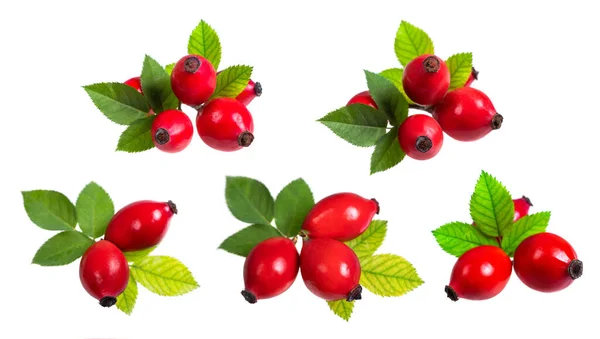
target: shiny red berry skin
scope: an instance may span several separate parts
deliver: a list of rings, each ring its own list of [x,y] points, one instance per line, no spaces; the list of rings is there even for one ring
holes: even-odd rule
[[[108,241],[104,240],[100,240],[88,248],[81,258],[79,270],[80,280],[85,290],[93,297],[98,300],[103,307],[112,307],[117,301],[117,297],[126,289],[129,279],[129,268],[127,260],[122,252],[115,245]]]
[[[460,298],[471,300],[484,300],[492,298],[499,294],[506,286],[510,278],[512,271],[512,263],[509,256],[500,248],[495,246],[484,245],[473,248],[464,253],[456,262],[453,268],[449,285],[445,288],[447,295],[451,300],[456,301]]]
[[[325,300],[329,301],[342,300],[352,301],[361,299],[362,288],[359,283],[361,272],[361,267],[358,258],[351,248],[342,242],[328,238],[311,239],[304,240],[300,256],[300,269],[301,275],[306,286],[313,294]]]
[[[244,105],[247,106],[257,97],[260,97],[262,94],[262,86],[260,82],[255,82],[251,79],[245,89],[235,98],[239,101]]]
[[[211,97],[215,90],[216,86],[216,73],[212,64],[204,57],[197,55],[187,55],[180,59],[174,66],[171,76],[171,83],[172,89],[176,97],[184,104],[195,107],[205,103]]]
[[[143,94],[142,88],[141,85],[141,79],[138,75],[138,77],[134,77],[124,82],[124,84],[125,84],[135,89],[140,93]]]
[[[450,81],[450,73],[445,62],[435,55],[425,54],[414,59],[407,64],[404,70],[402,78],[403,87],[407,96],[415,103],[423,106],[427,106],[435,104],[441,100],[449,89]]]
[[[248,302],[254,304],[259,300],[272,298],[282,294],[290,288],[298,275],[299,267],[299,254],[293,241],[284,237],[274,237],[261,242],[253,248],[245,259],[244,270],[244,278],[245,288],[241,293]]]
[[[342,241],[349,241],[361,235],[368,227],[374,216],[379,213],[379,203],[374,199],[366,199],[359,195],[352,193],[343,192],[330,195],[317,202],[309,212],[304,221],[302,226],[302,230],[309,238],[330,238]]]
[[[515,212],[514,215],[513,221],[516,221],[520,219],[528,214],[531,207],[533,206],[530,199],[525,196],[521,196],[523,197],[517,199],[513,199],[514,209]]]
[[[427,160],[432,158],[439,153],[443,144],[443,132],[438,122],[429,115],[421,114],[416,114],[410,116],[403,121],[398,130],[398,135],[400,146],[408,157],[418,160]]]
[[[148,200],[141,200],[125,206],[118,211],[112,218],[108,224],[104,239],[109,241],[116,245],[119,249],[125,252],[142,250],[159,244],[167,233],[171,219],[177,212],[176,206],[172,201],[164,202],[160,202]]]
[[[151,134],[153,138],[154,145],[160,150],[169,153],[176,153],[181,151],[187,147],[190,143],[194,134],[194,130],[192,122],[188,115],[181,111],[177,110],[166,110],[157,115],[153,122],[151,129]]]
[[[196,119],[196,127],[199,135],[206,145],[214,149],[227,152],[235,151],[250,146],[254,139],[253,133],[254,129],[253,117],[245,105],[233,98],[217,98],[212,100],[199,110]]]
[[[370,94],[369,91],[364,91],[357,94],[348,101],[347,106],[354,104],[362,104],[370,106],[376,109],[378,109],[377,105]]]
[[[524,284],[534,290],[547,293],[560,291],[572,284],[574,280],[580,278],[583,273],[583,262],[579,260],[575,251],[571,245],[564,239],[556,234],[546,232],[532,235],[521,242],[515,251],[514,256],[514,263],[515,273]]]

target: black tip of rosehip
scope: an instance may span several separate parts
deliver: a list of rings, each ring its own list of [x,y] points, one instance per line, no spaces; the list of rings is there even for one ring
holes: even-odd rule
[[[243,147],[247,147],[251,145],[254,140],[254,136],[251,132],[247,131],[244,131],[246,132],[241,133],[238,138],[238,145]]]
[[[573,280],[577,279],[581,277],[583,273],[583,263],[582,261],[578,259],[573,259],[575,260],[571,261],[568,267],[568,271],[569,275]]]
[[[496,130],[501,128],[503,121],[503,117],[501,114],[497,113],[493,116],[493,117],[491,121],[491,126],[492,130]]]
[[[472,73],[473,79],[478,80],[478,77],[479,71],[477,71],[473,66],[472,68]]]
[[[168,205],[170,209],[173,214],[177,214],[178,212],[176,204],[170,200],[167,202],[167,206]]]
[[[200,67],[202,63],[200,59],[198,57],[194,56],[190,56],[184,60],[184,70],[189,73],[195,73]]]
[[[169,133],[166,129],[162,128],[158,128],[154,136],[155,141],[160,145],[163,145],[169,142],[170,138],[170,134]]]
[[[533,207],[533,205],[531,201],[528,197],[523,195],[522,198],[530,207]]]
[[[117,300],[116,297],[106,296],[107,297],[103,297],[99,302],[99,304],[103,307],[110,307],[116,304]]]
[[[374,202],[375,202],[376,206],[376,214],[379,214],[380,212],[380,205],[378,201],[374,198],[371,198],[373,199],[369,199]]]
[[[355,301],[356,300],[361,300],[362,298],[362,287],[361,285],[357,285],[349,294],[347,298],[346,297],[346,301],[351,302]]]
[[[436,56],[429,56],[423,60],[423,66],[426,72],[429,73],[437,73],[441,66],[440,61]]]
[[[424,153],[428,152],[432,147],[433,145],[432,141],[429,137],[425,136],[419,136],[416,141],[415,146],[415,147],[419,152]]]
[[[244,298],[247,302],[251,304],[255,304],[257,302],[257,298],[256,297],[252,292],[245,290],[244,289],[241,293]]]
[[[447,295],[447,297],[451,300],[455,302],[458,301],[459,298],[457,294],[454,290],[454,289],[449,286],[445,286],[445,291]]]
[[[259,97],[261,96],[263,91],[262,86],[260,82],[256,82],[254,86],[254,92],[257,97]]]

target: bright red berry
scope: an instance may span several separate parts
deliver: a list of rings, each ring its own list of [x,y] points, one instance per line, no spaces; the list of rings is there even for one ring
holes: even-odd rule
[[[170,153],[174,153],[179,152],[186,148],[190,143],[193,136],[194,130],[192,122],[188,115],[181,111],[177,110],[168,110],[160,113],[154,120],[151,129],[151,134],[153,137],[154,146],[162,151]]]
[[[522,196],[522,197],[517,199],[513,199],[514,209],[514,216],[513,221],[516,221],[525,216],[529,213],[530,207],[532,207],[533,206],[530,199],[526,196]]]
[[[456,301],[460,298],[471,300],[484,300],[492,298],[499,294],[506,286],[510,278],[512,271],[512,263],[509,257],[500,247],[485,245],[472,248],[459,257],[453,268],[449,285],[445,287],[446,294],[451,300]]]
[[[442,59],[434,55],[425,54],[418,57],[409,62],[406,66],[403,73],[402,80],[403,87],[407,96],[414,102],[420,105],[427,106],[435,104],[441,100],[449,89],[450,81],[450,73],[446,64]]]
[[[438,122],[430,116],[423,114],[416,114],[410,116],[403,121],[398,130],[398,135],[400,146],[407,156],[417,160],[427,160],[432,158],[439,153],[443,144],[443,132]]]
[[[254,139],[253,131],[254,129],[253,117],[246,107],[242,103],[235,99],[231,98],[217,98],[212,100],[199,110],[196,119],[196,125],[198,133],[201,138],[208,146],[217,150],[228,152],[235,151],[250,146]]]
[[[111,219],[107,227],[105,235],[105,239],[113,243],[120,249],[125,252],[142,250],[159,244],[166,234],[173,215],[178,213],[176,206],[172,201],[165,202],[161,202],[146,200],[142,200],[127,205],[120,209]]]
[[[578,258],[574,249],[566,240],[559,236],[551,233],[546,232],[532,235],[521,242],[514,253],[514,261],[515,273],[524,284],[533,289],[542,292],[556,292],[564,289],[570,285],[576,279],[580,278],[583,273],[583,263]]]
[[[141,85],[141,79],[138,75],[138,77],[134,77],[124,82],[124,84],[125,84],[135,89],[140,93],[143,94],[142,88]]]
[[[104,240],[100,240],[87,249],[81,258],[79,272],[81,282],[85,290],[93,297],[99,300],[101,306],[106,307],[112,307],[117,301],[117,297],[126,289],[129,279],[129,268],[127,260],[122,252],[115,245],[108,241]]]
[[[370,94],[369,91],[364,91],[357,94],[348,101],[347,106],[349,105],[356,104],[362,104],[370,106],[376,109],[378,109],[377,105]]]
[[[171,83],[172,89],[176,97],[184,104],[195,107],[205,103],[214,93],[216,86],[216,73],[212,64],[204,57],[197,55],[187,55],[180,59],[174,66],[171,76]]]
[[[464,86],[464,87],[468,87],[476,80],[478,80],[478,76],[479,72],[473,67],[472,66],[472,71],[467,81]]]
[[[260,97],[262,94],[262,86],[260,82],[255,82],[251,80],[250,80],[245,88],[236,98],[239,101],[243,104],[247,106],[248,105],[255,99],[253,98]]]
[[[262,241],[252,249],[246,258],[244,266],[244,278],[245,288],[241,293],[248,302],[253,304],[260,300],[275,297],[283,293],[290,288],[297,276],[299,269],[299,255],[294,243],[290,239],[283,237],[276,237]]]
[[[342,242],[328,238],[318,238],[316,239],[309,239],[304,241],[300,256],[300,271],[304,282],[306,286],[312,293],[321,298],[328,301],[332,301],[344,299],[348,301],[361,300],[362,287],[359,283],[361,272],[361,267],[358,258],[352,249]]]
[[[310,210],[303,223],[302,228],[303,232],[310,238],[330,238],[342,241],[349,241],[359,236],[367,229],[375,214],[379,214],[379,203],[374,199],[367,199],[353,193],[337,193],[322,199]]]

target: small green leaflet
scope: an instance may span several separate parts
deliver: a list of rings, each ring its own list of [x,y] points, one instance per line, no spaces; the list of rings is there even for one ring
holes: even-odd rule
[[[219,69],[221,58],[221,44],[218,36],[214,29],[203,20],[202,20],[192,32],[189,38],[188,45],[188,54],[196,54],[205,57],[213,66],[215,70]]]
[[[339,300],[337,301],[328,301],[329,308],[337,315],[341,318],[346,321],[350,321],[349,320],[352,314],[354,306],[354,302],[349,302],[345,300]]]
[[[398,139],[398,127],[394,127],[378,140],[371,157],[370,173],[371,175],[376,173],[385,171],[395,166],[403,160],[405,156],[404,152],[401,148]]]
[[[169,64],[165,66],[165,70],[169,76],[172,74],[173,69],[175,65],[175,63],[170,63],[172,64]]]
[[[133,123],[121,134],[117,147],[117,151],[122,151],[132,153],[142,152],[151,149],[155,147],[151,133],[151,127],[156,115],[152,115],[138,120]]]
[[[551,212],[539,212],[534,214],[523,216],[512,225],[508,229],[505,233],[501,243],[501,247],[508,255],[512,257],[516,249],[521,242],[532,235],[545,232],[550,220]]]
[[[274,200],[267,187],[262,183],[254,179],[243,177],[238,177],[228,176],[226,179],[226,185],[225,196],[228,208],[235,218],[243,222],[254,224],[270,224],[274,217]]]
[[[177,108],[179,103],[171,88],[171,84],[170,77],[166,70],[155,60],[146,54],[144,61],[141,77],[141,84],[144,95],[150,104],[153,110],[157,114],[167,110]]]
[[[403,88],[402,78],[403,76],[403,69],[399,68],[391,68],[383,71],[379,74],[381,75],[392,82],[396,87],[404,96],[408,104],[414,104],[414,103],[406,94]]]
[[[384,114],[369,106],[361,104],[352,104],[329,113],[325,116],[318,120],[339,137],[353,145],[361,147],[368,147],[372,146],[386,133],[387,119]]]
[[[315,204],[314,198],[309,186],[303,179],[296,179],[280,191],[275,200],[275,223],[280,231],[287,237],[294,237],[300,232],[303,222],[310,210]]]
[[[477,229],[478,228],[470,224],[461,222],[451,222],[440,227],[432,232],[438,243],[443,250],[452,255],[459,257],[467,251],[481,245],[489,245],[499,247],[496,238],[487,236]]]
[[[424,54],[434,54],[434,45],[430,37],[421,29],[405,21],[402,21],[397,31],[394,46],[395,51],[398,61],[404,66],[417,57]]]
[[[138,294],[138,289],[137,282],[130,271],[130,275],[127,287],[123,293],[117,297],[116,307],[127,315],[131,314],[135,306],[137,300]]]
[[[107,192],[100,186],[94,182],[90,182],[80,193],[76,202],[76,209],[79,225],[84,234],[92,238],[98,238],[104,235],[107,226],[115,212],[113,203]]]
[[[107,118],[116,123],[122,125],[128,125],[148,114],[150,107],[145,97],[135,89],[122,83],[98,83],[83,87],[95,105]]]
[[[222,71],[217,76],[217,81],[216,88],[212,97],[214,98],[223,97],[236,98],[247,86],[251,77],[253,69],[251,66],[241,65],[238,65],[229,67]]]
[[[410,263],[400,256],[389,254],[375,255],[366,259],[361,262],[361,267],[362,271],[360,279],[360,284],[374,294],[385,297],[398,296],[406,294],[422,284],[423,280],[419,277],[414,267]]]
[[[81,257],[90,246],[94,244],[94,241],[79,231],[72,231],[64,231],[53,236],[41,246],[33,258],[32,263],[42,266],[60,266],[69,264]]]
[[[25,211],[32,222],[40,228],[53,231],[60,230],[73,230],[77,224],[77,217],[75,207],[71,201],[63,194],[59,192],[50,190],[34,190],[30,191],[23,191],[22,193]]]
[[[458,53],[460,54],[455,54],[448,58],[446,62],[451,76],[451,80],[449,90],[451,90],[462,87],[465,85],[470,76],[472,72],[472,53]]]
[[[185,294],[195,289],[199,286],[194,278],[188,268],[175,258],[164,256],[149,256],[144,259],[132,265],[130,268],[135,280],[150,291],[158,295],[165,296],[177,296]]]
[[[379,220],[373,220],[365,231],[358,237],[345,243],[355,252],[361,262],[375,254],[375,253],[382,244],[385,238],[387,231],[387,221]]]
[[[386,115],[391,125],[398,126],[405,120],[408,115],[408,103],[404,96],[392,82],[383,76],[379,74],[371,72],[365,70],[365,73],[369,92],[376,103],[378,108]]]
[[[506,229],[512,224],[514,216],[514,205],[510,193],[497,179],[484,171],[482,172],[471,197],[470,206],[470,212],[472,219],[479,229],[485,234],[492,237],[503,236]]]
[[[267,225],[255,224],[257,225],[252,225],[245,228],[232,235],[226,239],[220,244],[219,248],[233,254],[246,257],[253,248],[259,243],[267,239],[275,237],[281,237],[282,235],[272,225]]]
[[[157,246],[153,246],[146,249],[138,251],[128,252],[124,252],[124,254],[128,262],[132,263],[136,263],[140,261],[148,256],[155,250]]]

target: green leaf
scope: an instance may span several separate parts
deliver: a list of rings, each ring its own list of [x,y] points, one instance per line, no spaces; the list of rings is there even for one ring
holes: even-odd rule
[[[505,230],[512,224],[514,216],[514,204],[508,190],[495,178],[483,170],[470,200],[470,213],[473,220],[481,232],[489,236],[503,236]]]
[[[255,224],[247,227],[230,236],[220,244],[219,248],[233,254],[246,257],[255,246],[261,242],[270,238],[279,237],[283,236],[273,226],[269,225]]]
[[[302,179],[298,179],[293,181],[280,191],[275,200],[275,223],[281,232],[288,237],[295,237],[300,231],[304,220],[315,203],[313,195],[307,183]]]
[[[451,76],[451,80],[449,90],[452,90],[458,88],[463,87],[469,78],[472,72],[472,53],[461,53],[455,54],[448,58],[446,62]]]
[[[352,104],[329,113],[325,116],[317,120],[326,126],[339,137],[353,145],[361,147],[369,147],[375,145],[378,139],[386,133],[387,119],[384,114],[369,106],[362,104]]]
[[[545,232],[550,220],[551,212],[539,212],[534,214],[523,216],[512,225],[508,229],[502,238],[501,247],[509,256],[513,256],[516,249],[521,242],[532,235]]]
[[[50,190],[34,190],[30,191],[22,191],[25,211],[32,222],[40,228],[53,231],[58,230],[72,230],[76,227],[77,221],[77,217],[75,207],[71,201],[63,194],[59,192]]]
[[[138,251],[127,252],[123,252],[128,262],[132,263],[136,263],[142,260],[148,256],[155,250],[157,246],[153,246],[146,249]]]
[[[379,74],[381,75],[393,83],[400,92],[402,93],[408,104],[414,104],[414,103],[406,94],[403,88],[402,78],[403,76],[403,69],[399,68],[391,68],[383,71]]]
[[[335,314],[341,318],[346,321],[350,321],[349,320],[352,314],[354,306],[354,302],[349,302],[345,300],[340,300],[336,301],[329,301],[327,302],[329,306],[329,307],[333,312]]]
[[[99,83],[90,85],[83,87],[95,105],[107,118],[116,123],[122,125],[128,125],[137,120],[147,115],[150,109],[147,101],[145,97],[135,89],[122,83]]]
[[[212,98],[223,97],[236,98],[247,86],[251,77],[253,69],[251,66],[241,65],[238,65],[229,67],[222,71],[217,76],[217,84]]]
[[[69,264],[80,258],[91,245],[93,245],[94,241],[79,231],[74,231],[64,231],[53,236],[40,247],[34,257],[31,263],[43,266],[60,266]]]
[[[399,62],[404,66],[417,57],[424,54],[434,54],[434,45],[430,37],[421,29],[405,21],[402,21],[397,31],[394,45],[395,53]]]
[[[405,156],[404,152],[401,148],[398,139],[398,127],[394,127],[386,134],[379,139],[372,154],[370,172],[372,174],[385,171],[395,166],[403,160]]]
[[[152,115],[138,120],[131,124],[120,136],[117,147],[117,151],[122,151],[132,153],[142,152],[151,149],[155,147],[151,133],[151,127],[156,115]]]
[[[221,59],[221,44],[218,36],[214,29],[203,20],[202,20],[192,32],[189,38],[188,45],[188,54],[196,54],[205,57],[213,66],[215,70],[218,70]]]
[[[131,314],[135,306],[137,300],[138,294],[138,288],[137,283],[131,272],[127,286],[125,290],[122,294],[117,297],[116,307],[127,315]]]
[[[166,256],[149,256],[144,259],[132,265],[131,270],[135,279],[143,286],[150,291],[158,295],[165,296],[177,296],[185,294],[195,289],[199,286],[188,268],[178,260],[174,258]]]
[[[404,96],[392,82],[380,74],[370,72],[365,70],[365,73],[370,94],[380,110],[388,117],[388,119],[393,126],[398,126],[405,120],[408,115],[408,103]]]
[[[169,76],[171,75],[175,65],[175,63],[170,63],[172,64],[169,64],[165,66],[165,70]]]
[[[254,224],[270,224],[274,216],[274,200],[266,186],[257,180],[245,177],[239,177],[228,176],[226,179],[226,189],[225,194],[227,206],[234,217],[243,222]]]
[[[424,282],[418,275],[414,267],[410,263],[400,256],[389,254],[381,254],[373,256],[362,261],[361,265],[362,271],[360,281],[361,285],[374,294],[385,297],[396,296],[401,296],[413,290]]]
[[[146,54],[144,61],[141,78],[142,91],[150,104],[154,112],[157,114],[170,109],[177,109],[179,102],[171,88],[171,83],[169,73],[155,60]]]
[[[478,228],[470,224],[461,222],[451,222],[440,227],[432,232],[438,243],[443,250],[452,255],[459,257],[467,251],[481,245],[486,245],[499,246],[496,238],[487,236],[477,229]]]
[[[360,261],[362,261],[372,256],[382,244],[385,238],[387,231],[387,221],[379,220],[373,220],[365,231],[358,237],[345,243],[356,253]]]
[[[80,193],[76,202],[76,209],[79,225],[84,234],[94,239],[103,236],[109,223],[115,212],[113,202],[107,192],[100,186],[94,182],[90,182]]]

